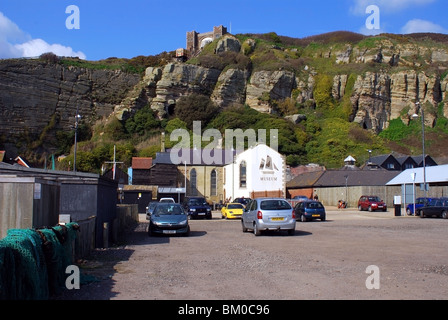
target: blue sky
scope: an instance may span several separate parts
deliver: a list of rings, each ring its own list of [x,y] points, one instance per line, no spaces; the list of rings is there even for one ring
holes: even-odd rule
[[[97,60],[113,57],[131,58],[140,55],[152,55],[186,46],[186,31],[206,32],[221,24],[227,27],[232,34],[245,33],[260,33],[275,32],[280,35],[300,38],[332,31],[344,30],[367,34],[386,32],[391,33],[431,32],[448,33],[448,19],[446,19],[448,4],[447,0],[330,0],[326,1],[278,0],[244,0],[212,1],[192,0],[186,1],[170,0],[129,0],[125,1],[107,0],[0,0],[0,58],[37,56],[44,52],[52,51],[58,55],[75,56],[90,60]],[[379,14],[379,29],[367,29],[366,22],[374,12],[366,13],[366,8],[371,5],[377,6]],[[71,18],[74,11],[65,12],[69,5],[75,5],[79,10],[79,29],[67,29],[66,19],[71,23],[76,22]]]

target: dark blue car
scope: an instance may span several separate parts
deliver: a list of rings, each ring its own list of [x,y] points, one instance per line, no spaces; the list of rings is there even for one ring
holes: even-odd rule
[[[180,234],[188,236],[190,232],[190,229],[188,221],[188,216],[185,212],[180,204],[172,203],[158,203],[153,212],[149,215],[149,222],[148,235],[151,236],[157,234],[162,234],[173,235]]]
[[[448,219],[448,198],[435,198],[429,203],[425,206],[420,209],[420,218],[436,216],[441,217],[444,219]]]
[[[212,212],[211,208],[207,203],[205,197],[189,196],[184,199],[183,203],[183,207],[187,214],[192,218],[201,218],[212,219]]]
[[[324,207],[321,202],[313,200],[303,201],[296,204],[295,208],[295,212],[296,220],[299,220],[303,222],[309,221],[315,219],[319,219],[322,221],[326,221],[326,212]]]
[[[415,208],[416,213],[415,215],[418,216],[420,215],[420,209],[430,203],[434,198],[430,198],[420,197],[416,199]],[[414,204],[412,203],[413,204],[408,204],[406,207],[406,211],[407,215],[414,215],[414,208]]]

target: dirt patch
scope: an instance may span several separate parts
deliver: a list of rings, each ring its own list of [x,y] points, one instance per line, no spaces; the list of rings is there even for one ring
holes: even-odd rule
[[[257,299],[443,299],[448,295],[448,278],[445,243],[448,221],[440,219],[421,219],[417,217],[394,217],[392,212],[365,213],[327,209],[327,221],[297,222],[295,235],[289,236],[284,232],[267,232],[256,238],[252,233],[243,233],[240,220],[221,220],[219,212],[215,212],[212,220],[191,220],[191,237],[175,237],[171,236],[147,237],[147,221],[142,221],[126,238],[126,245],[113,248],[95,250],[90,258],[81,267],[82,271],[93,276],[98,280],[82,285],[79,290],[67,290],[55,299],[115,299],[162,300]],[[371,274],[366,272],[367,266],[378,266],[380,289],[368,289],[365,284]]]

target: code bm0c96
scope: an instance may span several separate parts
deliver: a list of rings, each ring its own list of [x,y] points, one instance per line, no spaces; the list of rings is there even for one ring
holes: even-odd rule
[[[226,315],[230,314],[239,315],[247,315],[245,314],[258,315],[262,314],[266,315],[269,314],[269,305],[223,305],[222,308],[222,314]]]

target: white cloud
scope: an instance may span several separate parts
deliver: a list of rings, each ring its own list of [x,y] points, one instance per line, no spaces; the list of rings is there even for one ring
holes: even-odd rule
[[[444,28],[441,26],[429,21],[418,19],[415,19],[408,21],[406,25],[401,28],[401,33],[405,34],[414,33],[427,33],[425,32],[434,33],[448,33],[448,30]]]
[[[59,44],[49,44],[41,39],[32,39],[30,35],[23,31],[12,21],[1,12],[0,13],[0,58],[36,57],[47,52],[52,52],[59,56],[69,56],[78,57],[82,59],[86,59],[86,55],[80,51],[75,51],[70,47]]]
[[[413,6],[422,6],[430,4],[438,0],[353,0],[353,5],[350,9],[353,14],[360,15],[365,15],[366,8],[370,5],[377,5],[382,12],[392,13],[390,12],[398,12]]]
[[[70,47],[65,46],[58,44],[49,44],[41,39],[34,39],[29,41],[22,44],[17,44],[13,46],[22,53],[22,57],[35,57],[39,56],[43,53],[52,52],[58,56],[78,57],[82,59],[87,59],[84,53],[80,51],[76,52]]]

